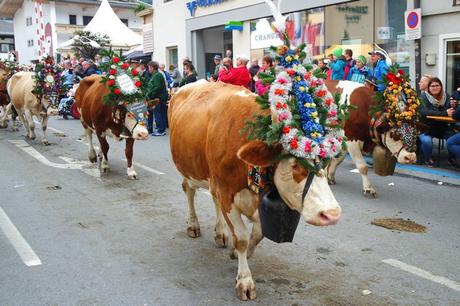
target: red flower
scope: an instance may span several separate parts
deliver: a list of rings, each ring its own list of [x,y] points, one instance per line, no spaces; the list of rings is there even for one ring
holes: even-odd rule
[[[112,60],[113,63],[117,63],[121,60],[117,57],[114,57]]]
[[[284,95],[285,93],[286,92],[282,89],[275,89],[274,94],[277,95]]]
[[[310,153],[312,151],[312,147],[311,142],[306,142],[304,150],[306,151],[304,152]]]
[[[295,73],[296,72],[292,69],[288,69],[287,72],[290,76],[293,76]]]
[[[298,147],[298,143],[296,138],[293,138],[290,143],[291,148],[293,149],[297,149]]]
[[[325,103],[328,107],[329,106],[334,102],[334,100],[330,98],[326,100]]]
[[[116,95],[120,95],[121,94],[121,90],[117,88],[114,90],[114,94]]]
[[[132,75],[135,76],[139,75],[138,74],[138,70],[134,69],[132,71]]]
[[[305,81],[306,80],[309,80],[311,77],[311,73],[307,72],[304,76]]]
[[[327,91],[325,90],[320,90],[317,92],[317,96],[320,97],[322,97],[326,95],[327,93]]]
[[[124,62],[121,66],[122,69],[126,70],[129,66],[129,64],[125,63]]]
[[[115,84],[115,80],[111,79],[109,79],[107,83],[109,86],[114,86]]]
[[[283,79],[285,78],[280,78],[279,80],[278,78],[278,83],[283,84],[287,83],[287,80]]]
[[[387,72],[386,79],[389,81],[387,82],[392,82],[397,85],[399,85],[401,83],[401,79],[397,77],[394,73],[389,72],[388,74]]]
[[[288,126],[284,126],[282,131],[283,131],[284,134],[288,134],[290,132],[291,128]]]
[[[117,70],[115,69],[110,69],[109,72],[110,75],[114,75],[117,74]]]
[[[135,84],[136,87],[141,87],[142,86],[142,82],[140,81],[136,81]]]
[[[400,69],[399,68],[398,72],[401,76],[404,75],[404,70]]]

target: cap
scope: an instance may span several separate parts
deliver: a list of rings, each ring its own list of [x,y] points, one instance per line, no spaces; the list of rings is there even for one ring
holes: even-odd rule
[[[219,55],[215,55],[214,58],[214,60],[220,60],[223,58]]]
[[[372,52],[368,52],[369,55],[373,55],[378,54],[384,56],[382,57],[386,57],[384,52],[383,52],[380,50],[373,50]]]
[[[366,63],[366,58],[362,55],[359,56],[355,59],[358,60],[363,63],[364,66]]]
[[[451,99],[452,98],[455,100],[460,101],[460,91],[456,90],[458,91],[454,91],[451,95]]]
[[[341,48],[338,48],[334,49],[332,53],[337,57],[341,57],[343,53],[343,49]]]

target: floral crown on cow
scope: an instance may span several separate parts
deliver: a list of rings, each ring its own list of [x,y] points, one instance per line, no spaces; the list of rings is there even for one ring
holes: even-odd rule
[[[249,133],[249,139],[260,139],[271,145],[280,143],[289,156],[293,156],[305,167],[316,172],[321,168],[325,168],[330,159],[335,157],[345,148],[346,140],[341,123],[348,117],[348,105],[339,105],[340,94],[333,96],[328,90],[325,84],[325,75],[319,70],[314,70],[311,65],[304,65],[303,62],[307,55],[304,51],[305,44],[291,49],[289,39],[285,32],[285,17],[281,15],[279,9],[281,0],[278,4],[278,8],[270,1],[266,0],[274,14],[275,20],[272,24],[273,29],[284,40],[284,44],[278,47],[270,47],[276,54],[276,59],[279,63],[276,75],[270,74],[258,73],[263,83],[270,86],[269,91],[256,98],[262,109],[271,109],[271,115],[259,115],[253,122],[247,122],[246,129]]]
[[[55,94],[57,96],[66,92],[67,88],[63,85],[64,81],[64,77],[62,74],[63,69],[55,64],[53,57],[46,55],[39,61],[35,64],[34,75],[35,84],[32,93],[36,96],[40,98],[45,98],[47,99]]]

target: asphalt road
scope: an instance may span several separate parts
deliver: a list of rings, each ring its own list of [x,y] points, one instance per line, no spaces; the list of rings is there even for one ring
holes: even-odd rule
[[[337,185],[331,188],[343,209],[343,217],[337,226],[320,228],[301,223],[293,243],[279,245],[267,240],[262,241],[249,263],[256,283],[258,297],[256,301],[243,303],[238,300],[233,290],[238,262],[229,258],[229,251],[215,247],[213,238],[214,206],[207,192],[197,192],[197,210],[201,225],[202,238],[192,239],[186,235],[186,200],[180,184],[181,180],[171,161],[168,137],[151,138],[143,142],[136,142],[134,157],[137,163],[138,181],[127,180],[123,144],[111,142],[109,157],[111,173],[100,176],[97,168],[87,164],[87,146],[80,140],[82,129],[79,121],[51,118],[48,139],[53,144],[45,148],[37,140],[24,142],[24,131],[0,130],[0,305],[316,305],[460,305],[460,190],[458,186],[402,175],[387,177],[370,176],[380,196],[376,199],[365,198],[361,193],[361,180],[350,161],[345,161],[337,173]],[[394,231],[369,224],[376,218],[394,218],[409,219],[427,227],[427,233],[411,233]]]

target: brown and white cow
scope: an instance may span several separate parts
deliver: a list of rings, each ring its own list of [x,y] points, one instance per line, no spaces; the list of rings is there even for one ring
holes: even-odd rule
[[[348,103],[357,107],[350,111],[350,115],[344,126],[345,134],[348,139],[347,144],[347,150],[362,177],[363,191],[364,195],[370,195],[375,198],[377,194],[368,177],[368,167],[363,157],[362,152],[363,149],[368,150],[373,147],[373,140],[370,132],[371,116],[369,113],[370,107],[375,104],[374,95],[376,94],[371,89],[359,83],[348,81],[326,81],[327,88],[333,93],[340,92],[342,99],[339,103]],[[393,139],[392,135],[396,135],[395,129],[389,129],[381,130],[379,136],[381,141],[391,153],[391,157],[395,157],[399,163],[404,164],[414,163],[416,160],[416,153],[407,151],[401,139]],[[337,167],[344,159],[346,152],[343,152],[339,157],[331,161],[328,168],[328,179],[330,184],[335,184],[335,172]]]
[[[33,78],[34,74],[33,72],[25,72],[21,71],[14,74],[7,82],[7,89],[11,102],[7,107],[3,117],[0,122],[0,127],[7,127],[8,113],[12,112],[12,106],[15,109],[26,130],[28,139],[36,139],[35,130],[35,123],[32,116],[35,116],[41,120],[41,125],[43,133],[41,142],[45,145],[49,145],[46,135],[48,116],[57,115],[57,109],[51,105],[47,97],[38,98],[37,96],[32,93],[35,83]],[[13,120],[13,129],[17,129],[15,125],[15,120]]]
[[[9,98],[7,90],[7,83],[10,70],[1,62],[0,63],[0,105],[3,109],[3,113],[5,112],[6,108],[6,106],[10,103]]]
[[[232,258],[238,258],[238,272],[236,280],[236,293],[241,300],[256,299],[255,286],[247,260],[263,237],[258,213],[259,199],[258,195],[249,189],[247,181],[248,165],[267,167],[272,165],[275,156],[281,153],[280,148],[271,148],[261,141],[249,141],[240,132],[247,120],[252,120],[254,115],[262,112],[255,100],[256,96],[244,88],[222,83],[210,83],[206,81],[200,81],[181,88],[174,96],[169,105],[170,144],[173,160],[183,179],[182,185],[188,200],[187,232],[190,237],[200,237],[200,227],[195,210],[194,197],[197,188],[209,189],[214,201],[216,209],[215,241],[218,246],[225,247],[228,242],[224,222],[228,225],[233,239]],[[282,198],[290,208],[299,212],[308,223],[319,226],[335,224],[340,217],[341,209],[330,189],[325,173],[321,170],[314,178],[304,198],[303,191],[309,172],[292,158],[282,160],[275,164],[274,182]],[[252,233],[248,231],[242,219],[243,214],[253,223]]]
[[[132,160],[133,154],[133,146],[135,140],[144,140],[148,139],[149,134],[145,125],[139,124],[138,119],[123,106],[112,106],[103,104],[103,97],[110,92],[104,84],[100,83],[101,79],[100,75],[92,75],[83,79],[80,83],[75,95],[77,107],[81,115],[80,119],[85,130],[89,146],[89,152],[88,157],[91,162],[97,162],[97,157],[93,146],[92,137],[94,131],[99,141],[101,150],[100,163],[101,171],[105,173],[109,171],[108,156],[109,145],[105,136],[110,136],[119,141],[126,138],[125,154],[127,161],[127,174],[129,179],[137,179],[137,173],[135,172]],[[131,137],[122,137],[123,129],[128,129]]]

